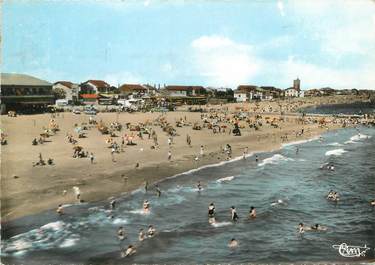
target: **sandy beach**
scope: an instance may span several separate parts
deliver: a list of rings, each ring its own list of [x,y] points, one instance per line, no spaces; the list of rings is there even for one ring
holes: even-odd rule
[[[248,146],[248,154],[279,149],[283,143],[303,140],[317,136],[329,130],[339,128],[341,124],[330,122],[334,118],[326,118],[326,124],[312,123],[319,118],[310,117],[301,122],[300,115],[280,115],[280,109],[286,113],[294,112],[298,107],[330,103],[347,102],[348,98],[314,98],[303,101],[299,100],[278,102],[263,102],[259,104],[230,104],[222,106],[208,106],[204,108],[228,109],[227,116],[232,117],[233,113],[243,109],[253,121],[257,112],[266,112],[259,120],[263,125],[257,130],[250,128],[245,120],[239,120],[242,136],[236,136],[228,133],[233,127],[230,122],[220,122],[226,129],[225,133],[213,133],[212,129],[192,130],[193,123],[203,126],[200,112],[185,112],[186,106],[174,112],[165,112],[164,117],[176,130],[177,135],[173,138],[173,142],[169,147],[167,134],[156,122],[161,113],[98,113],[94,118],[107,124],[116,121],[123,125],[127,123],[134,125],[142,123],[157,133],[159,148],[151,149],[154,140],[144,133],[143,139],[136,136],[133,140],[137,145],[125,145],[122,152],[111,155],[111,149],[106,141],[110,136],[101,134],[95,125],[89,125],[89,116],[84,114],[61,113],[54,118],[49,114],[9,117],[1,116],[2,129],[7,136],[8,145],[2,146],[1,155],[2,162],[1,175],[1,206],[2,222],[50,209],[55,209],[58,204],[77,203],[72,187],[77,185],[81,191],[81,198],[85,201],[96,201],[103,200],[143,187],[146,180],[152,188],[154,183],[168,177],[202,166],[228,160],[228,155],[222,152],[223,145],[230,144],[233,152],[232,158],[243,155],[244,148]],[[93,153],[95,158],[93,165],[88,158],[72,158],[74,145],[67,141],[67,134],[72,134],[85,151]],[[38,137],[53,118],[59,127],[59,131],[49,137],[44,144],[32,145],[32,140]],[[44,159],[53,158],[55,165],[33,166],[33,162],[37,162],[40,152]],[[83,126],[88,126],[85,138],[78,138],[74,125]],[[137,133],[124,128],[112,139],[119,144],[125,134]],[[183,119],[188,125],[176,127],[176,121]],[[191,136],[191,147],[186,142],[187,133]],[[168,162],[168,150],[171,150],[172,159]],[[277,128],[271,125],[272,120],[277,121]],[[202,144],[204,151],[203,157],[199,154]],[[304,133],[299,135],[302,129]]]

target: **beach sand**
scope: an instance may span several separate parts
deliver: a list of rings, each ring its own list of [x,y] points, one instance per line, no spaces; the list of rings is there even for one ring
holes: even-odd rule
[[[135,138],[135,146],[125,146],[124,151],[114,156],[116,162],[112,161],[111,150],[105,140],[110,136],[101,134],[94,124],[87,132],[87,137],[78,139],[77,134],[74,130],[74,124],[88,123],[89,116],[84,114],[60,113],[55,119],[60,129],[56,134],[48,138],[48,142],[34,146],[31,143],[34,138],[38,138],[43,127],[47,127],[51,118],[51,114],[29,115],[13,118],[2,115],[2,129],[7,135],[8,145],[2,146],[1,155],[1,206],[2,222],[50,209],[56,209],[57,205],[77,202],[72,187],[77,185],[81,191],[81,198],[86,201],[94,201],[105,200],[112,196],[117,196],[143,186],[145,180],[151,185],[156,182],[179,173],[192,169],[226,160],[227,156],[221,152],[221,147],[229,143],[232,147],[233,153],[232,157],[242,156],[245,147],[248,147],[249,153],[275,150],[281,147],[281,137],[288,133],[288,142],[297,141],[313,137],[341,126],[329,123],[324,129],[317,124],[301,124],[298,120],[298,116],[286,116],[285,121],[279,123],[280,128],[274,128],[264,122],[262,127],[257,131],[247,126],[241,130],[242,136],[229,135],[228,130],[223,134],[215,134],[206,128],[193,131],[191,126],[175,127],[179,136],[174,137],[174,142],[171,147],[172,159],[168,162],[168,135],[158,126],[151,126],[158,134],[159,149],[150,149],[154,141],[144,134],[144,139]],[[158,113],[98,113],[95,118],[96,122],[102,120],[107,124],[117,121],[122,124],[152,121],[162,114]],[[73,145],[66,140],[66,133],[71,133],[86,151],[94,153],[95,163],[91,164],[89,158],[73,158]],[[201,113],[193,112],[177,111],[166,113],[165,117],[174,126],[175,121],[186,116],[188,122],[202,124]],[[257,106],[248,104],[233,104],[223,105],[231,111],[241,108],[267,108],[270,104],[263,103]],[[37,166],[33,168],[32,163],[38,161],[39,152],[46,161],[50,157],[54,159],[55,165]],[[200,154],[200,145],[204,145],[204,156],[195,161],[195,157]],[[186,134],[191,135],[192,147],[186,144]],[[279,113],[262,115],[264,117],[279,118]],[[131,131],[124,129],[116,134],[122,136]],[[304,129],[304,135],[296,137],[295,132]],[[316,104],[311,102],[302,104],[297,101],[296,106]],[[121,144],[121,137],[114,137],[115,142]],[[63,190],[68,191],[64,196]],[[290,101],[288,106],[293,106]],[[139,163],[139,168],[134,167]]]

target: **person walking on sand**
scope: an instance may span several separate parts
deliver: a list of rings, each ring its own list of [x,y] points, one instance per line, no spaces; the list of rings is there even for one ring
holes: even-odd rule
[[[168,161],[171,161],[172,155],[171,151],[169,149],[168,154]]]
[[[80,197],[81,195],[79,187],[75,186],[74,185],[73,190],[76,196],[76,198],[80,203]]]
[[[63,208],[61,204],[57,206],[59,207],[56,209],[56,211],[60,216],[64,214]]]
[[[186,140],[189,147],[191,147],[191,138],[189,134],[187,134],[187,136]]]
[[[201,145],[200,150],[200,156],[203,157],[204,155],[204,149],[203,145]]]
[[[90,159],[92,165],[94,162],[94,155],[91,151],[90,155]]]

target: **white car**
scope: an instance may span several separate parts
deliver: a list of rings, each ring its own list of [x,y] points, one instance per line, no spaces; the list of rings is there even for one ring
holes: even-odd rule
[[[72,113],[75,114],[81,114],[81,111],[78,109],[73,109]]]

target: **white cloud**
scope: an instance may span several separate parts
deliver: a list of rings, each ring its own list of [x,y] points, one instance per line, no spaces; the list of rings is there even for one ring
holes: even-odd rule
[[[281,16],[285,16],[284,5],[282,1],[280,0],[277,1],[277,6],[279,10]]]
[[[373,74],[375,70],[375,65],[368,65],[363,68],[355,70],[352,69],[348,70],[340,70],[328,67],[321,66],[296,60],[291,56],[287,61],[279,63],[275,65],[280,69],[280,77],[282,83],[291,85],[291,81],[298,76],[301,80],[302,88],[306,89],[323,87],[328,86],[339,89],[350,88],[360,88],[375,89],[375,75]]]
[[[146,7],[148,7],[150,5],[151,1],[149,0],[147,0],[142,4]]]
[[[227,86],[236,87],[238,84],[250,82],[253,77],[257,74],[261,67],[261,62],[253,55],[253,47],[249,45],[236,42],[226,37],[214,35],[210,36],[203,36],[192,41],[191,46],[194,52],[194,65],[199,75],[205,78],[210,85],[219,86]]]

